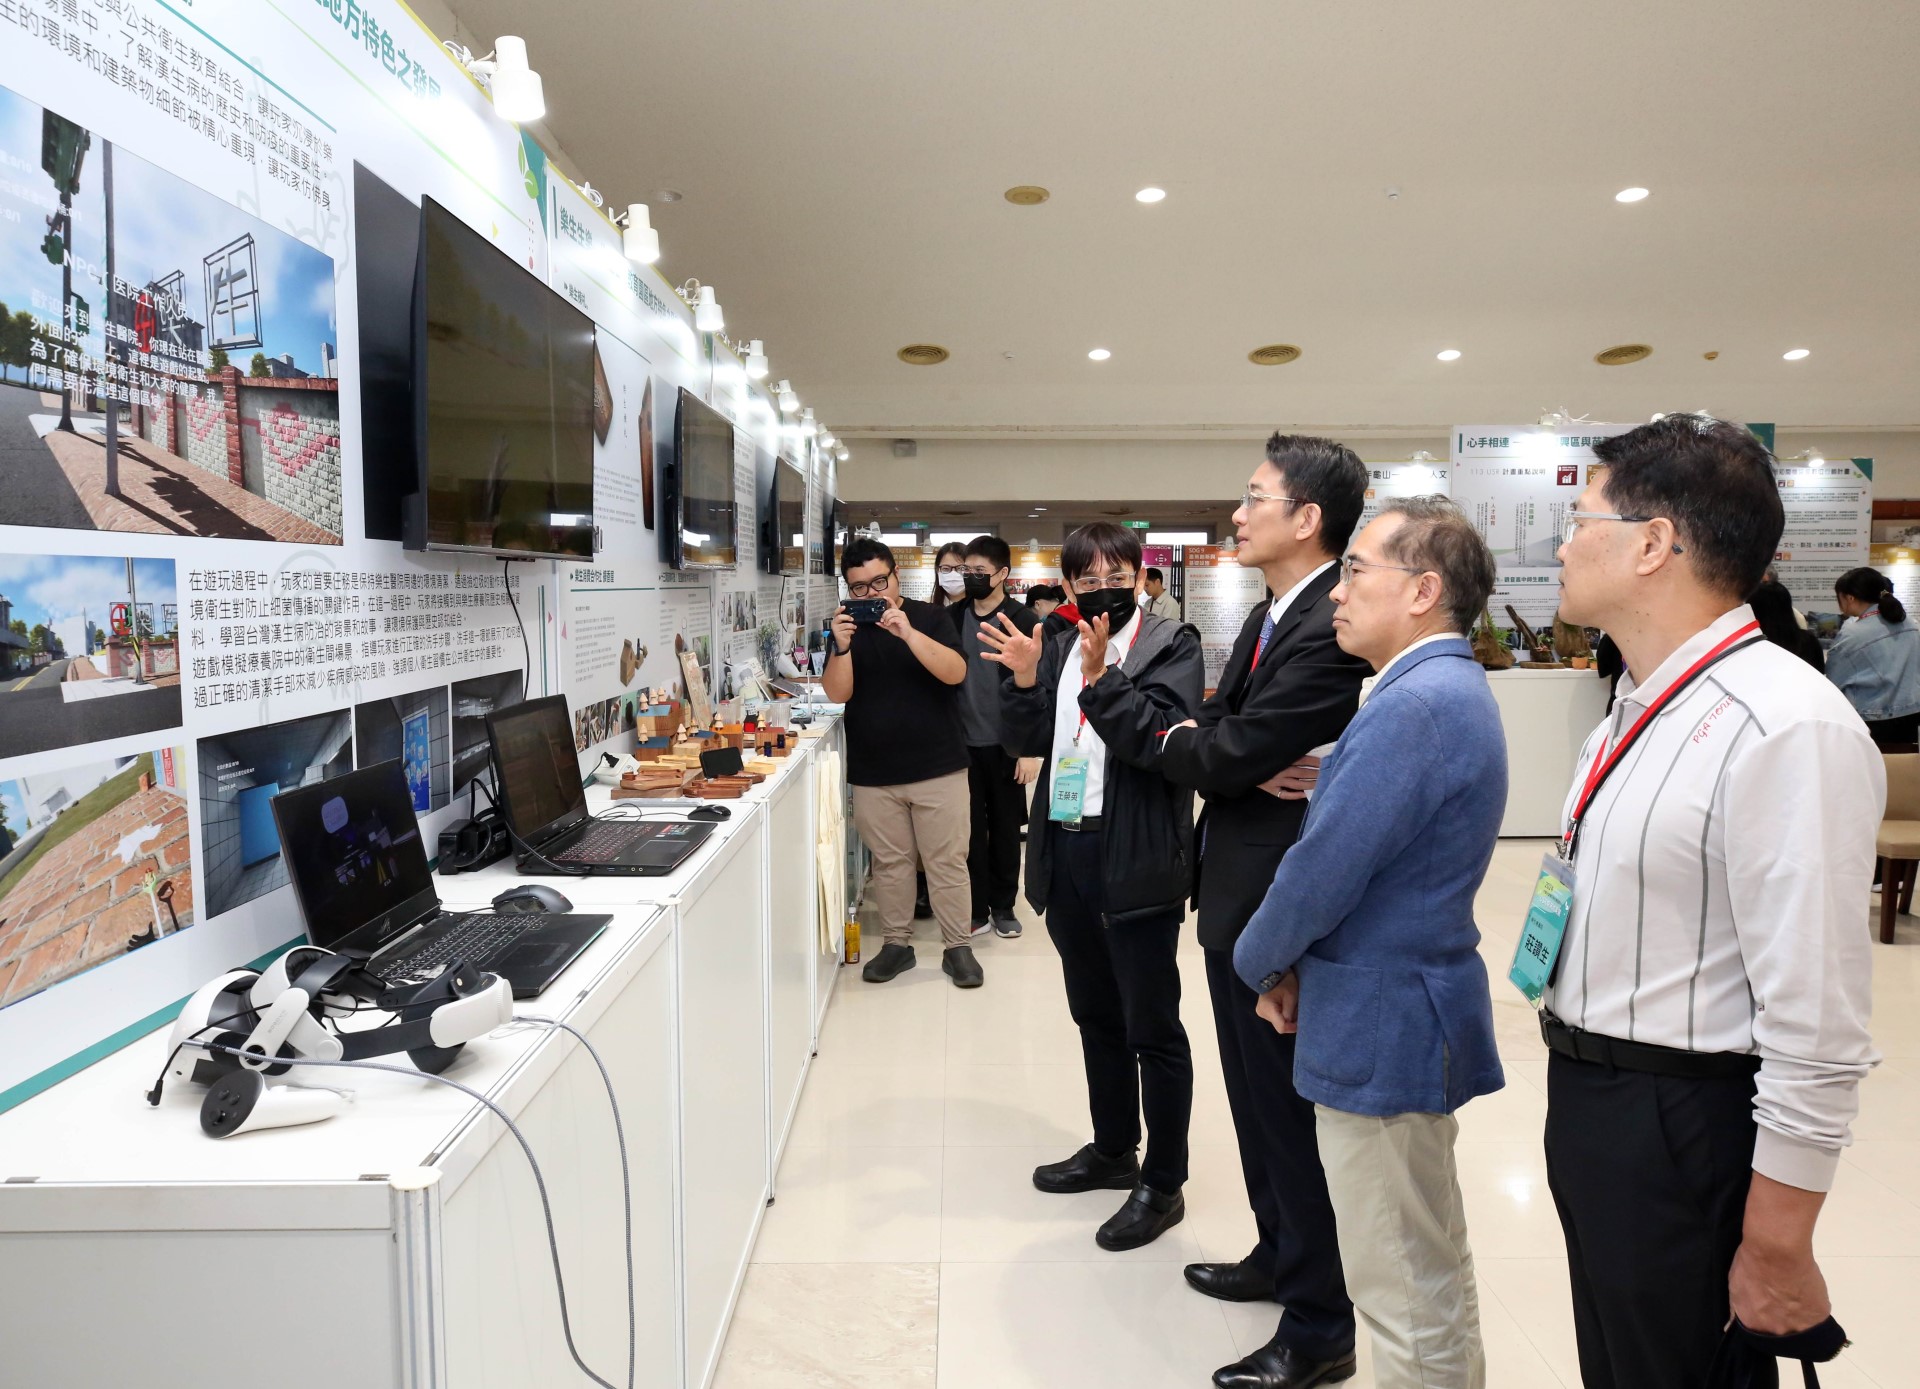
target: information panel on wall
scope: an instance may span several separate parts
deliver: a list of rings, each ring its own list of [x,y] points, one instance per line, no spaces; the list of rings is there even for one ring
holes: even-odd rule
[[[1801,609],[1827,613],[1835,610],[1834,584],[1846,570],[1868,563],[1872,524],[1871,460],[1859,459],[1785,464],[1775,468],[1786,525],[1776,555],[1774,570]]]
[[[1455,426],[1452,433],[1452,492],[1493,552],[1498,579],[1488,607],[1496,627],[1509,627],[1508,606],[1535,629],[1550,627],[1559,606],[1559,563],[1557,556],[1566,518],[1586,484],[1596,442],[1638,427],[1632,424],[1580,424],[1556,428],[1532,425]]]
[[[1450,495],[1450,465],[1425,459],[1403,461],[1367,463],[1368,482],[1361,518],[1355,533],[1375,519],[1387,503],[1393,499],[1430,495]]]
[[[1266,596],[1265,580],[1260,569],[1240,566],[1233,550],[1211,545],[1183,547],[1184,585],[1183,616],[1200,634],[1205,664],[1205,685],[1210,690],[1218,686],[1233,646],[1253,606]]]

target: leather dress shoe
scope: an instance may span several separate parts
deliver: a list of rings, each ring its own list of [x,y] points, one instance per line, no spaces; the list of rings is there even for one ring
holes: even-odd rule
[[[1309,1389],[1313,1386],[1330,1385],[1352,1378],[1357,1371],[1356,1355],[1351,1351],[1334,1360],[1313,1361],[1291,1347],[1271,1343],[1241,1360],[1217,1370],[1211,1380],[1218,1389]]]
[[[1257,1267],[1250,1258],[1234,1263],[1197,1263],[1184,1266],[1184,1277],[1191,1287],[1208,1296],[1225,1301],[1238,1302],[1276,1301],[1273,1278]]]
[[[1135,1249],[1152,1242],[1168,1229],[1182,1221],[1185,1213],[1184,1195],[1180,1192],[1162,1193],[1140,1182],[1120,1210],[1098,1229],[1095,1241],[1102,1248],[1115,1253]]]
[[[1131,1190],[1138,1180],[1139,1170],[1133,1150],[1119,1156],[1104,1155],[1090,1143],[1064,1161],[1037,1167],[1031,1176],[1036,1189],[1052,1194],[1069,1194],[1104,1189]]]
[[[876,955],[867,961],[862,972],[864,982],[888,982],[904,971],[915,967],[916,959],[912,946],[897,943],[886,943]]]

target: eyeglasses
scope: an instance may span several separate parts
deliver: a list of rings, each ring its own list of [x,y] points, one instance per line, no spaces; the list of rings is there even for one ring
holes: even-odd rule
[[[872,596],[883,596],[894,574],[890,571],[880,578],[864,582],[848,582],[847,589],[849,596],[853,598],[864,598]]]
[[[1089,576],[1074,580],[1072,586],[1075,592],[1081,594],[1091,594],[1103,588],[1117,590],[1133,588],[1136,583],[1136,576],[1132,574],[1114,574],[1101,578]]]
[[[1615,522],[1644,523],[1660,518],[1646,516],[1590,512],[1571,510],[1566,513],[1566,520],[1562,533],[1562,544],[1570,543],[1582,524],[1609,521]],[[1685,554],[1685,549],[1676,543],[1671,546],[1673,554]]]
[[[967,566],[961,572],[967,575],[979,577],[990,577],[998,571],[996,569]]]
[[[1296,505],[1303,504],[1303,500],[1283,495],[1266,493],[1250,487],[1242,496],[1240,502],[1240,509],[1250,511],[1255,504],[1261,502],[1279,501]]]
[[[1352,584],[1357,569],[1361,572],[1372,570],[1392,570],[1414,574],[1422,574],[1430,571],[1417,567],[1379,563],[1349,555],[1340,561],[1343,582]]]
[[[966,572],[963,565],[956,564],[938,565],[936,572],[943,575],[948,574],[956,574]]]

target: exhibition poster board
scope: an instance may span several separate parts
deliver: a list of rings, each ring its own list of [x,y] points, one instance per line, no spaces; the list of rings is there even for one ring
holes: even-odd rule
[[[1367,463],[1368,481],[1361,519],[1355,530],[1356,534],[1378,516],[1387,502],[1397,498],[1431,495],[1450,495],[1450,466],[1445,463],[1420,459],[1408,461]]]
[[[1212,545],[1183,547],[1185,594],[1182,612],[1186,623],[1196,628],[1200,635],[1205,665],[1205,686],[1210,691],[1218,685],[1234,644],[1252,608],[1268,594],[1261,570],[1241,567],[1233,550]]]
[[[1010,594],[1021,598],[1034,584],[1065,585],[1060,569],[1061,546],[1056,545],[1036,547],[1018,547],[1014,549],[1008,588]]]
[[[1802,610],[1835,615],[1834,583],[1846,570],[1868,564],[1872,523],[1872,461],[1867,459],[1782,464],[1775,469],[1786,525],[1775,558],[1775,572]]]
[[[1892,585],[1894,594],[1910,612],[1920,612],[1920,549],[1890,544],[1874,544],[1869,547],[1869,556],[1866,562],[1886,576]],[[1810,604],[1796,593],[1795,602],[1804,611]],[[1809,592],[1807,599],[1823,596]],[[1824,611],[1827,603],[1814,604]]]
[[[1452,492],[1495,555],[1497,584],[1488,604],[1496,628],[1511,628],[1505,609],[1510,606],[1534,629],[1550,628],[1559,605],[1559,548],[1566,518],[1587,483],[1595,443],[1638,427],[1634,424],[1581,423],[1558,427],[1531,425],[1455,425],[1451,437]]]

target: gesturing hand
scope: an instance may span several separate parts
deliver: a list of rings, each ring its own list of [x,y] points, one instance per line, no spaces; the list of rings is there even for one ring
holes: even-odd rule
[[[1307,755],[1259,785],[1260,789],[1283,800],[1304,800],[1316,784],[1321,760],[1318,756]]]
[[[1042,640],[1037,635],[1022,634],[1005,613],[1001,613],[991,622],[982,622],[978,629],[978,636],[985,650],[980,653],[981,659],[1001,665],[1011,671],[1017,684],[1024,688],[1034,685],[1043,647]]]
[[[903,609],[897,606],[890,606],[878,623],[882,629],[903,640],[908,639],[912,634],[913,628]]]
[[[1080,649],[1084,682],[1092,686],[1105,674],[1107,667],[1106,658],[1109,642],[1109,619],[1103,613],[1090,623],[1083,619],[1077,624],[1081,635]]]

